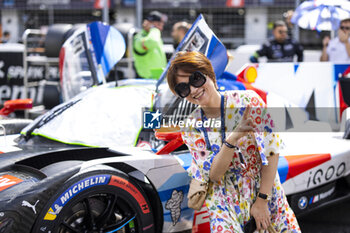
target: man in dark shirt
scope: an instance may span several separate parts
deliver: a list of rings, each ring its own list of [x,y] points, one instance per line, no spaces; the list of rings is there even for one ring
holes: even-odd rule
[[[267,42],[263,44],[261,48],[254,53],[250,58],[250,61],[256,63],[258,62],[258,57],[266,56],[269,62],[293,62],[295,54],[297,57],[297,61],[302,63],[303,59],[303,47],[299,43],[292,39],[288,37],[288,30],[285,22],[281,21],[276,21],[273,26],[273,38]]]

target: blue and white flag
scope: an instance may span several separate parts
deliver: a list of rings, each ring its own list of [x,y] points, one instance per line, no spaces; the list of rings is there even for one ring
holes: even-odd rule
[[[126,50],[126,47],[124,39],[121,33],[115,28],[106,24],[99,22],[94,22],[87,25],[87,27],[89,34],[89,40],[93,47],[90,46],[90,50],[93,55],[93,59],[98,80],[102,83],[105,79],[109,72],[115,65],[123,56]]]
[[[206,55],[212,63],[216,77],[220,77],[224,71],[227,65],[228,61],[227,51],[225,47],[209,27],[204,19],[203,15],[201,13],[176,49],[167,66],[163,73],[158,81],[157,86],[161,83],[166,76],[167,71],[176,53],[180,51],[198,51]]]
[[[99,85],[104,83],[109,72],[123,56],[126,50],[126,47],[124,39],[122,35],[116,28],[100,22],[94,22],[77,28],[72,35],[65,41],[60,52],[60,70],[61,88],[63,100],[67,101],[80,92],[95,85]]]

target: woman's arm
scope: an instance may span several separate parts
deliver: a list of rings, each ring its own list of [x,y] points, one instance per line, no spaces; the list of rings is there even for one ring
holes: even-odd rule
[[[274,154],[274,155],[267,157],[268,163],[268,165],[262,166],[261,173],[261,181],[259,193],[267,194],[271,196],[271,192],[275,177],[276,177],[276,174],[279,157],[279,154]]]
[[[279,158],[279,154],[274,154],[274,155],[267,157],[268,165],[262,166],[261,173],[261,181],[260,188],[259,192],[271,196],[272,187],[276,176],[277,167]],[[255,219],[257,227],[257,230],[263,229],[267,229],[271,222],[270,213],[268,207],[268,201],[258,197],[255,202],[251,208],[251,214]]]
[[[232,161],[232,157],[234,154],[234,149],[229,148],[225,145],[223,144],[218,154],[214,157],[212,165],[210,170],[209,177],[213,182],[219,182],[222,177],[228,169]],[[231,141],[227,140],[230,144],[234,145],[238,144],[236,139],[232,139]]]
[[[234,149],[232,149],[223,144],[218,154],[214,157],[210,171],[209,177],[211,181],[218,182],[228,169],[232,160],[234,153]],[[229,135],[226,141],[232,145],[237,145],[238,140],[242,137],[246,135],[251,132],[254,132],[255,125],[250,117],[251,106],[248,104],[244,112],[243,117],[241,121],[237,126],[233,132]]]

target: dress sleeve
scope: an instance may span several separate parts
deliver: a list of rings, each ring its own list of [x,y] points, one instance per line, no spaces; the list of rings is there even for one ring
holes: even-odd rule
[[[271,156],[275,154],[279,154],[279,153],[283,146],[283,143],[278,133],[274,132],[275,124],[271,116],[266,105],[259,95],[252,91],[246,91],[247,98],[245,98],[246,104],[250,103],[252,105],[251,114],[250,114],[256,126],[254,135],[256,140],[257,145],[261,158],[263,165],[268,165],[267,157]]]
[[[212,157],[213,152],[206,150],[205,140],[202,138],[201,133],[194,129],[189,131],[187,127],[186,131],[182,131],[182,138],[184,142],[187,146],[192,156],[192,160],[191,165],[187,170],[191,177],[203,182],[208,183],[209,181],[209,172],[211,167],[212,161],[213,155]]]

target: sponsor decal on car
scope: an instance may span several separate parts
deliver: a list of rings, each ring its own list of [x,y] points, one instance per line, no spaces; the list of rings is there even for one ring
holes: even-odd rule
[[[344,175],[346,170],[346,166],[345,162],[342,162],[338,164],[333,164],[325,168],[321,168],[317,170],[313,173],[312,171],[309,172],[309,176],[307,186],[307,188],[325,183],[340,177]]]
[[[323,192],[314,196],[310,198],[309,204],[311,204],[316,203],[330,196],[334,193],[335,189],[335,187],[332,187],[332,188],[325,192]]]
[[[1,175],[0,178],[0,191],[2,191],[15,185],[22,182],[23,180],[14,176],[10,175]]]
[[[174,227],[176,224],[179,220],[181,213],[181,205],[184,196],[182,191],[173,190],[171,197],[166,203],[165,208],[169,210],[170,210],[172,222]]]
[[[308,204],[308,200],[306,196],[302,196],[299,200],[298,202],[298,206],[300,209],[304,209],[306,208]]]
[[[60,212],[64,205],[75,196],[79,193],[89,188],[99,185],[104,185],[108,183],[110,179],[110,175],[99,175],[95,176],[92,176],[77,182],[71,186],[64,192],[59,196],[49,209],[46,214],[44,218],[44,220],[55,220],[57,216]]]
[[[146,214],[150,212],[149,206],[143,196],[134,185],[127,180],[123,178],[115,176],[112,176],[110,181],[109,184],[120,188],[126,191],[132,195],[138,203],[143,213]]]
[[[201,209],[202,210],[196,211],[194,212],[193,223],[193,228],[192,233],[210,233],[210,228],[209,213],[205,203],[204,203]]]
[[[31,204],[31,203],[25,200],[22,201],[22,206],[27,207],[32,209],[35,215],[37,213],[36,210],[36,206],[40,200],[38,200],[34,203],[36,204]]]

